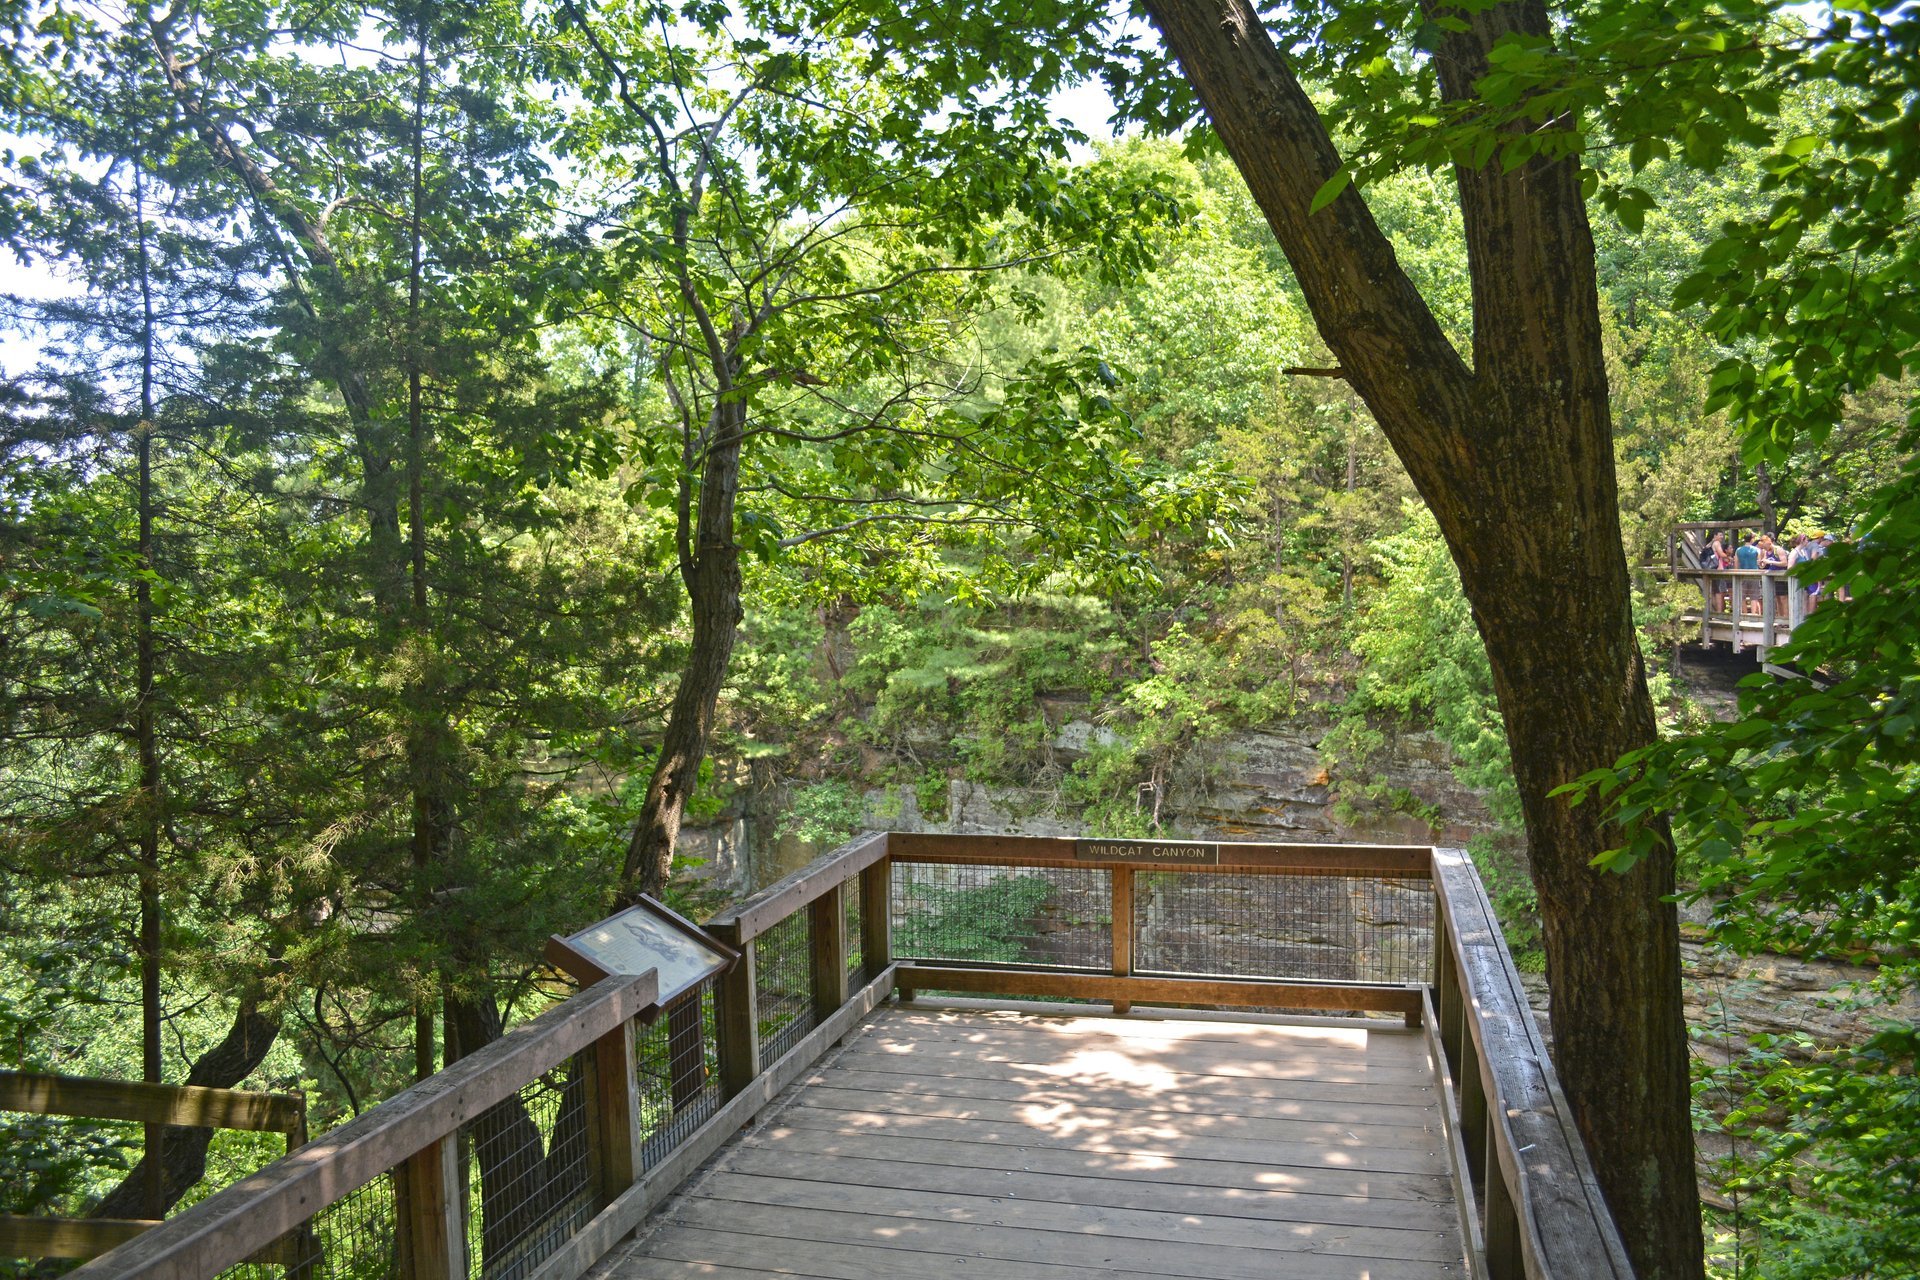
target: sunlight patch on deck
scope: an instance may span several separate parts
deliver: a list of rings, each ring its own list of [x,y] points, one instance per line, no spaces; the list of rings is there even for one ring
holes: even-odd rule
[[[880,1011],[836,1053],[786,1091],[760,1122],[726,1147],[609,1262],[610,1280],[743,1274],[843,1277],[985,1275],[1000,1280],[1088,1280],[1089,1275],[1237,1280],[1432,1280],[1462,1275],[1462,1255],[1432,1082],[1421,1037],[1401,1030],[1150,1018],[1069,1017],[901,1006]]]

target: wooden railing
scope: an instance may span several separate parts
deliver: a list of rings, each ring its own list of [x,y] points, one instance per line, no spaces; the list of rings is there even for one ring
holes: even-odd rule
[[[148,1170],[161,1165],[160,1137],[168,1127],[200,1127],[281,1134],[290,1153],[306,1141],[305,1095],[172,1085],[8,1070],[0,1072],[0,1111],[87,1119],[136,1121],[146,1127]],[[158,1219],[157,1177],[150,1177],[148,1216],[140,1219],[105,1218],[84,1219],[0,1214],[0,1257],[84,1259],[98,1256],[153,1227]]]
[[[653,975],[604,981],[300,1151],[76,1271],[81,1280],[207,1280],[248,1261],[277,1263],[291,1280],[311,1280],[342,1251],[359,1256],[328,1271],[433,1280],[574,1280],[604,1256],[714,1151],[891,994],[946,992],[1192,1006],[1393,1012],[1425,1030],[1455,1170],[1470,1272],[1491,1280],[1630,1280],[1631,1274],[1477,876],[1463,853],[1420,846],[1207,845],[1208,865],[1142,863],[1056,839],[875,833],[840,848],[713,918],[707,929],[742,953],[736,967],[662,1011],[655,1007]],[[502,1131],[532,1135],[503,1173],[558,1170],[547,1193],[513,1202],[495,1189],[503,1157],[485,1154]],[[560,1103],[542,1123],[530,1099],[542,1087]],[[1259,945],[1232,941],[1236,919]]]
[[[1122,1012],[1132,1003],[1403,1013],[1408,1026],[1424,1026],[1437,1079],[1471,1273],[1489,1280],[1631,1280],[1632,1273],[1480,879],[1464,851],[1428,847],[1219,843],[1207,865],[1099,860],[1084,843],[1068,839],[895,834],[889,847],[897,978],[903,996],[931,990],[1104,1000]],[[917,907],[901,886],[906,871],[913,868],[1001,868],[1001,873],[1090,878],[1077,892],[1104,901],[1106,919],[1086,922],[1111,940],[1043,963],[926,956],[900,936]],[[1323,939],[1341,925],[1360,935],[1302,963],[1282,942],[1263,955],[1206,943],[1173,950],[1155,943],[1152,897],[1195,898],[1216,937],[1244,924],[1247,933],[1269,935],[1288,926]],[[934,909],[965,891],[945,885],[935,896]],[[1267,909],[1261,919],[1245,911],[1248,898]]]
[[[729,910],[709,927],[744,953],[735,968],[660,1010],[654,974],[606,979],[308,1145],[75,1270],[77,1280],[208,1280],[244,1266],[250,1276],[313,1280],[325,1275],[378,1275],[420,1280],[575,1280],[603,1256],[711,1153],[892,992],[884,874],[860,875],[887,855],[884,835],[849,846]]]

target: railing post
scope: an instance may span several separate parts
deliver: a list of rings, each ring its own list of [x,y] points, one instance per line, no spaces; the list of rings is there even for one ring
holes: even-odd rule
[[[635,1182],[642,1171],[638,1094],[633,1023],[625,1022],[598,1039],[583,1055],[588,1070],[588,1153],[602,1203],[610,1203]]]
[[[1777,616],[1777,606],[1775,584],[1771,578],[1762,578],[1761,585],[1763,593],[1761,615],[1762,623],[1758,657],[1761,662],[1765,662],[1774,643],[1774,632]]]
[[[717,1044],[724,1093],[730,1098],[739,1094],[760,1074],[760,1055],[754,950],[751,939],[742,939],[738,924],[712,926],[713,932],[741,953],[738,962],[720,978],[717,987]]]
[[[1745,593],[1745,579],[1736,576],[1732,579],[1731,604],[1732,611],[1731,624],[1731,641],[1732,653],[1741,653],[1743,640],[1741,628],[1744,615]]]
[[[1111,891],[1111,928],[1112,972],[1117,977],[1131,976],[1133,964],[1134,868],[1127,866],[1115,866],[1110,873]],[[1131,1011],[1131,1001],[1116,998],[1112,1003],[1113,1014],[1124,1015]]]
[[[676,1111],[688,1105],[700,1092],[706,1081],[706,1070],[702,997],[697,989],[673,1003],[666,1011],[668,1030],[668,1066],[671,1102]]]
[[[1497,1160],[1490,1166],[1489,1155],[1492,1133],[1478,1050],[1470,1030],[1463,1026],[1459,1034],[1459,1111],[1463,1140],[1471,1177],[1476,1185],[1483,1185],[1498,1175]]]
[[[463,1280],[467,1273],[465,1216],[462,1212],[458,1131],[443,1136],[396,1168],[393,1176],[400,1275],[408,1280]]]
[[[860,872],[860,900],[861,938],[863,965],[868,975],[878,975],[891,961],[891,858],[882,858]]]
[[[1518,1216],[1505,1176],[1493,1152],[1487,1151],[1486,1162],[1488,1167],[1483,1200],[1485,1217],[1484,1241],[1488,1280],[1526,1280]]]
[[[1443,899],[1436,893],[1436,906],[1434,1003],[1438,1034],[1449,1072],[1458,1080],[1461,1066],[1460,1048],[1464,1029],[1463,1005],[1458,968],[1451,945],[1452,922]]]
[[[825,1021],[847,1001],[847,960],[844,891],[844,883],[834,885],[808,905],[812,1002],[816,1023]]]

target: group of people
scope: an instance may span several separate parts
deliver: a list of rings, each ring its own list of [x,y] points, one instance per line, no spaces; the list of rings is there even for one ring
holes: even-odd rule
[[[1769,534],[1744,533],[1737,546],[1729,547],[1726,533],[1715,530],[1702,557],[1703,568],[1753,570],[1783,572],[1797,565],[1821,557],[1835,540],[1825,532],[1794,534],[1783,547]],[[1762,616],[1763,591],[1770,590],[1785,594],[1789,629],[1797,627],[1806,615],[1819,605],[1825,582],[1806,584],[1789,578],[1764,580],[1761,590],[1746,592],[1742,611],[1749,616]],[[1714,581],[1715,609],[1728,612],[1732,606],[1733,584],[1731,579]]]

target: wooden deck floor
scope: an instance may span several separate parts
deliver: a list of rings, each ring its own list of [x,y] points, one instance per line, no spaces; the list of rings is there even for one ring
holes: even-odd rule
[[[722,1151],[602,1266],[602,1280],[674,1280],[779,1275],[837,1278],[979,1277],[983,1280],[1089,1280],[1091,1276],[1282,1280],[1436,1280],[1465,1274],[1432,1079],[1420,1034],[1389,1029],[945,1011],[886,1007]]]

